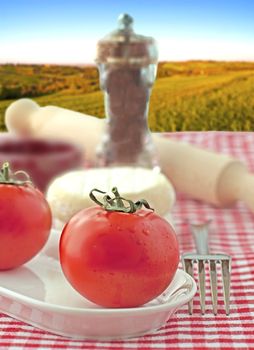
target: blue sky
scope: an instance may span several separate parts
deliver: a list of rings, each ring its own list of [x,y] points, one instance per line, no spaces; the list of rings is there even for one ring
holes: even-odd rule
[[[131,14],[135,20],[135,29],[138,33],[155,37],[158,43],[161,60],[210,59],[241,60],[254,60],[254,0],[214,0],[178,1],[154,0],[98,1],[74,0],[70,1],[48,0],[9,0],[0,0],[0,62],[68,63],[90,63],[94,60],[97,40],[115,28],[118,15],[123,12]]]

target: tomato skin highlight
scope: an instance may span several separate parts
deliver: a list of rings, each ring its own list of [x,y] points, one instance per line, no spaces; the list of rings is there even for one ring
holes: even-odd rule
[[[42,193],[37,189],[29,185],[0,184],[0,270],[6,270],[18,267],[32,259],[43,247],[49,237],[52,221],[51,211],[48,204]]]
[[[146,303],[161,294],[166,288],[174,277],[179,261],[179,249],[177,239],[174,231],[168,222],[151,211],[145,210],[140,210],[134,213],[108,212],[100,207],[91,207],[76,214],[65,226],[61,235],[59,249],[61,266],[66,277],[74,288],[87,299],[99,305],[106,307],[135,307]]]

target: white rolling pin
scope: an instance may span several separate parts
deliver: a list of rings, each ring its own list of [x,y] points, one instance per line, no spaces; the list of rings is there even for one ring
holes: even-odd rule
[[[162,137],[155,133],[153,137],[162,171],[170,180],[176,191],[186,193],[190,198],[201,200],[219,206],[227,206],[231,205],[238,200],[242,200],[254,212],[254,175],[250,174],[244,164],[238,160],[228,156],[214,153],[183,143]],[[7,110],[5,122],[9,131],[21,135],[27,135],[35,137],[42,137],[62,139],[78,143],[83,147],[86,157],[89,161],[94,162],[95,158],[95,150],[97,145],[100,140],[105,123],[105,121],[100,119],[65,109],[51,106],[43,107],[28,99],[21,99],[11,104]]]
[[[254,175],[249,173],[245,165],[241,161],[229,156],[201,149],[197,147],[180,142],[169,140],[163,137],[154,135],[154,140],[162,170],[170,179],[176,191],[188,194],[191,198],[201,200],[218,206],[225,207],[233,205],[236,201],[241,200],[254,212]]]
[[[86,158],[92,161],[95,157],[95,149],[100,140],[104,125],[103,121],[95,117],[90,117],[84,118],[84,114],[53,106],[40,107],[37,103],[29,99],[20,99],[10,105],[6,112],[5,119],[5,123],[8,131],[15,134],[19,135],[67,140],[80,145],[84,148]]]

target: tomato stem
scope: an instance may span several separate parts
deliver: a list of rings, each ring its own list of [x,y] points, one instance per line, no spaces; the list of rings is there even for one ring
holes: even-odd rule
[[[115,195],[116,203],[119,208],[124,207],[124,203],[119,193],[117,188],[115,187],[113,187],[112,192]]]
[[[7,162],[5,162],[2,167],[2,171],[3,177],[7,182],[10,181],[10,178],[9,169],[10,171],[9,167],[9,163]]]
[[[25,172],[21,170],[14,173],[12,173],[8,162],[4,162],[1,169],[0,174],[0,183],[2,184],[21,185],[28,184],[26,183],[32,184],[32,182],[29,175]],[[17,178],[18,175],[22,175],[20,174],[24,175],[24,179],[22,180]]]
[[[108,211],[112,211],[130,213],[134,213],[138,210],[142,208],[142,206],[143,206],[148,209],[154,211],[154,209],[150,207],[149,203],[144,199],[142,199],[136,202],[134,202],[128,199],[121,197],[116,187],[112,187],[112,193],[113,193],[115,197],[111,198],[106,192],[96,189],[91,190],[89,195],[92,200],[97,204],[104,208],[104,209]],[[94,192],[99,192],[97,193],[105,194],[103,197],[102,202],[98,200],[94,194]],[[125,203],[126,201],[127,205],[126,207]]]

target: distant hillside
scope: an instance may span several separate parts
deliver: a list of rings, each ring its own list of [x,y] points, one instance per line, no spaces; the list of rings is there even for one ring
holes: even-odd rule
[[[205,61],[189,61],[187,62],[161,62],[158,66],[157,78],[152,93],[149,114],[149,127],[155,131],[208,130],[254,130],[254,62],[227,62]],[[79,111],[100,117],[104,117],[103,95],[99,88],[98,73],[96,67],[76,67],[48,65],[0,65],[0,129],[5,128],[3,120],[5,109],[12,101],[21,97],[32,97],[42,105],[52,104]]]
[[[81,93],[87,93],[95,91],[99,89],[98,82],[98,72],[96,67],[84,67],[86,68],[67,66],[43,65],[0,65],[0,100],[24,97],[33,97],[52,94],[58,92],[74,93],[75,91]]]

